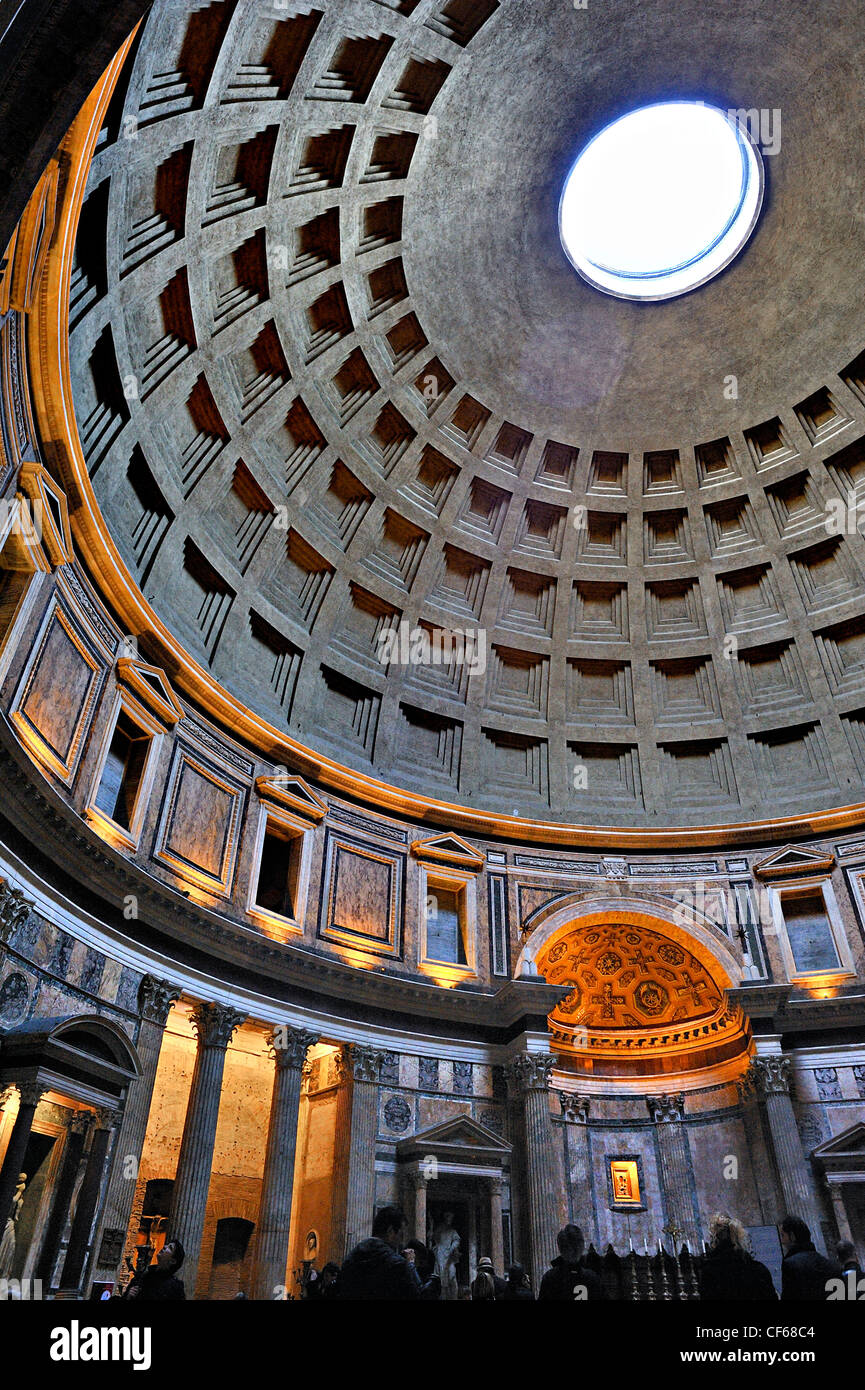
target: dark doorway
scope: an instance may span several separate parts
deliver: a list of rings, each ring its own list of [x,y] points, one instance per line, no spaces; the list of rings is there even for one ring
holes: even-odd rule
[[[222,1218],[217,1224],[212,1259],[209,1298],[217,1300],[232,1299],[240,1292],[248,1293],[249,1266],[251,1259],[251,1240],[254,1230],[254,1223],[240,1218]]]

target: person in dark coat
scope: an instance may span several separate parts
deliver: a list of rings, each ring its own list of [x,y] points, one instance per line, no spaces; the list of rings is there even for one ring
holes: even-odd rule
[[[534,1295],[529,1284],[528,1279],[522,1266],[518,1264],[513,1264],[508,1268],[505,1289],[502,1295],[502,1300],[521,1301],[534,1301]]]
[[[332,1262],[327,1262],[319,1274],[314,1268],[310,1269],[308,1278],[303,1295],[306,1300],[332,1299],[336,1297],[336,1281],[339,1274],[339,1266]]]
[[[183,1281],[177,1277],[177,1272],[182,1265],[185,1255],[184,1247],[179,1239],[173,1239],[166,1242],[156,1256],[156,1261],[143,1274],[135,1276],[123,1295],[124,1299],[134,1299],[140,1301],[170,1301],[185,1300],[185,1291]]]
[[[407,1249],[413,1250],[415,1254],[415,1265],[421,1285],[420,1297],[422,1301],[439,1301],[441,1297],[442,1286],[440,1278],[436,1272],[435,1259],[432,1253],[424,1243],[417,1239],[411,1239],[407,1245]]]
[[[769,1269],[753,1257],[747,1247],[747,1234],[742,1224],[724,1213],[717,1213],[709,1221],[709,1249],[703,1261],[700,1273],[700,1298],[707,1301],[777,1301],[777,1295]]]
[[[583,1234],[579,1226],[569,1224],[560,1230],[557,1237],[559,1256],[552,1261],[551,1268],[544,1274],[537,1300],[582,1301],[596,1301],[605,1299],[600,1278],[585,1265],[583,1258],[585,1244]]]
[[[784,1253],[782,1264],[782,1301],[826,1301],[828,1297],[827,1285],[829,1280],[841,1278],[839,1265],[818,1253],[811,1238],[810,1230],[804,1221],[797,1217],[788,1215],[782,1221],[780,1227],[780,1238]]]
[[[495,1300],[501,1300],[504,1296],[506,1285],[505,1279],[495,1273],[494,1267],[490,1256],[484,1256],[479,1260],[477,1270],[478,1275],[483,1274],[489,1275],[493,1282],[494,1296]]]
[[[421,1284],[415,1265],[415,1251],[405,1247],[406,1218],[398,1206],[386,1206],[378,1212],[374,1220],[372,1237],[355,1246],[346,1258],[340,1272],[337,1297],[340,1301],[365,1300],[420,1300]]]

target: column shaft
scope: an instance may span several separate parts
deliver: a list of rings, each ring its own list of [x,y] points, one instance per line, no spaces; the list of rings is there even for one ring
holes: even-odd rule
[[[502,1205],[502,1180],[498,1178],[490,1179],[490,1210],[491,1232],[491,1249],[490,1254],[495,1272],[501,1276],[504,1272],[504,1255]]]
[[[795,1119],[790,1092],[790,1060],[775,1055],[753,1059],[752,1070],[765,1099],[768,1122],[786,1214],[795,1215],[807,1223],[816,1248],[825,1253],[825,1248],[820,1209],[812,1180],[808,1172]]]
[[[368,1047],[354,1044],[347,1050],[352,1076],[352,1098],[348,1152],[345,1233],[346,1252],[371,1234],[375,1200],[375,1150],[378,1125],[378,1085],[383,1053]]]
[[[565,1178],[574,1222],[583,1230],[587,1247],[596,1236],[596,1222],[591,1199],[591,1186],[588,1123],[590,1100],[571,1092],[558,1092],[564,1120],[566,1165]]]
[[[340,1264],[348,1252],[346,1236],[347,1200],[349,1175],[353,1086],[348,1049],[343,1048],[336,1058],[339,1080],[336,1103],[334,1150],[334,1175],[331,1197],[331,1234],[329,1258]]]
[[[92,1117],[90,1113],[80,1111],[71,1116],[68,1125],[62,1164],[36,1269],[36,1276],[47,1290],[50,1286],[67,1222],[71,1203],[80,1166],[86,1136]]]
[[[19,1108],[9,1140],[0,1176],[0,1232],[4,1231],[11,1210],[12,1202],[31,1132],[36,1110],[44,1088],[37,1083],[24,1082],[17,1085],[20,1098]]]
[[[412,1173],[411,1180],[414,1200],[412,1213],[414,1238],[426,1244],[427,1182],[422,1173]]]
[[[192,1020],[198,1036],[198,1048],[178,1161],[167,1234],[182,1241],[186,1254],[183,1277],[188,1297],[194,1297],[197,1282],[206,1207],[211,1175],[226,1050],[233,1033],[243,1020],[242,1014],[221,1005],[201,1004],[193,1011]]]
[[[553,1134],[550,1116],[548,1087],[554,1059],[548,1054],[521,1053],[512,1062],[509,1071],[512,1086],[518,1093],[523,1135],[525,1187],[523,1213],[528,1219],[528,1241],[532,1282],[537,1292],[542,1277],[557,1250],[555,1211],[553,1196]]]
[[[685,1241],[692,1250],[701,1248],[702,1234],[695,1217],[690,1178],[691,1174],[690,1155],[684,1119],[684,1094],[673,1096],[648,1097],[647,1102],[656,1124],[662,1184],[667,1214],[667,1225],[673,1247],[678,1248]]]
[[[90,1240],[90,1235],[104,1174],[112,1127],[118,1120],[117,1112],[100,1110],[97,1114],[96,1127],[93,1134],[84,1176],[79,1192],[67,1251],[60,1280],[60,1288],[68,1290],[76,1290],[80,1287]]]
[[[103,1210],[97,1234],[93,1274],[96,1279],[114,1278],[130,1243],[127,1234],[136,1188],[139,1164],[144,1144],[156,1075],[166,1022],[172,1003],[179,998],[179,992],[166,982],[146,974],[139,989],[139,1007],[142,1017],[136,1046],[142,1074],[130,1085],[114,1150],[114,1156]]]
[[[285,1282],[289,1251],[292,1200],[303,1066],[308,1048],[318,1042],[318,1036],[310,1032],[282,1027],[272,1032],[268,1038],[275,1060],[275,1068],[263,1181],[256,1232],[253,1284],[253,1297],[257,1299],[273,1299]]]

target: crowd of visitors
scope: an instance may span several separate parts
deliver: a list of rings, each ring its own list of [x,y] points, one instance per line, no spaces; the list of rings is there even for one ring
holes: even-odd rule
[[[390,1204],[376,1213],[371,1236],[352,1248],[341,1267],[329,1261],[320,1271],[308,1268],[303,1284],[303,1299],[342,1301],[397,1300],[440,1301],[443,1285],[433,1253],[419,1239],[407,1239],[407,1221],[401,1208]],[[579,1226],[570,1223],[557,1233],[558,1252],[535,1293],[521,1264],[511,1264],[503,1278],[486,1255],[479,1260],[475,1279],[459,1296],[478,1301],[596,1301],[606,1298],[599,1275],[586,1264],[584,1236]],[[708,1245],[699,1270],[700,1298],[707,1301],[773,1301],[779,1298],[769,1269],[750,1253],[746,1229],[735,1218],[720,1212],[710,1219]],[[841,1280],[847,1288],[864,1292],[863,1273],[851,1242],[840,1242],[835,1261],[817,1252],[806,1223],[795,1216],[786,1216],[778,1227],[783,1254],[780,1301],[826,1301]],[[184,1299],[183,1281],[177,1276],[185,1255],[180,1240],[168,1240],[149,1269],[133,1279],[123,1296],[144,1301]]]

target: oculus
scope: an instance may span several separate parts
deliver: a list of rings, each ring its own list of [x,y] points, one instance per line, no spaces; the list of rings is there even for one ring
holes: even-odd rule
[[[633,300],[663,300],[687,293],[717,275],[739,252],[753,233],[762,205],[765,179],[762,155],[734,114],[701,102],[679,101],[642,106],[618,119],[598,132],[581,151],[566,180],[558,209],[562,245],[573,266],[586,281],[607,294]]]

